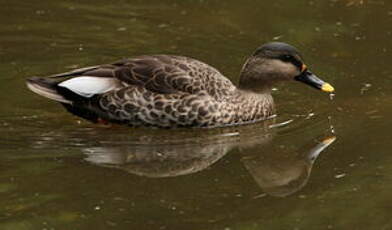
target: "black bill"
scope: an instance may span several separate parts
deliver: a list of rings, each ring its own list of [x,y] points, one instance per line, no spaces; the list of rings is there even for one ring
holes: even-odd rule
[[[321,90],[325,92],[329,92],[330,93],[334,92],[334,88],[328,83],[327,83],[320,79],[315,75],[311,72],[307,70],[306,70],[296,77],[295,76],[295,80],[302,82],[315,88]]]

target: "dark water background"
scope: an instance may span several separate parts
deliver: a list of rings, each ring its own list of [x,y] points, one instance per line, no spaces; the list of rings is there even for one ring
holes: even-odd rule
[[[255,229],[392,229],[392,153],[391,148],[392,84],[392,2],[379,0],[285,1],[152,0],[86,1],[67,0],[55,1],[40,0],[18,1],[0,0],[0,229],[24,230],[29,229],[165,229],[169,230],[196,229],[246,230]],[[242,127],[207,130],[158,130],[117,127],[108,128],[88,123],[68,114],[58,105],[28,91],[23,83],[27,77],[66,71],[73,68],[104,63],[142,54],[178,54],[197,58],[214,66],[236,83],[243,61],[258,46],[270,40],[284,41],[299,47],[311,70],[335,86],[337,93],[332,102],[326,94],[297,83],[280,84],[274,94],[279,113],[276,120]]]

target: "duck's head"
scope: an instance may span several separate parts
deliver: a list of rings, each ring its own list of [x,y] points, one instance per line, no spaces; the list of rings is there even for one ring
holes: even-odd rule
[[[334,91],[334,89],[330,84],[325,82],[309,71],[297,49],[294,47],[285,43],[279,42],[271,42],[259,47],[246,62],[241,72],[239,87],[246,90],[259,91],[270,89],[275,82],[282,81],[294,80],[302,82],[315,88],[330,93]]]

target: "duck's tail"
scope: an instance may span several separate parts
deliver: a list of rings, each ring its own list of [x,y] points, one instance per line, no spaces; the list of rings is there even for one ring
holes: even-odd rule
[[[50,99],[56,101],[67,104],[72,104],[72,101],[69,100],[63,97],[58,91],[58,87],[57,86],[59,82],[54,79],[48,78],[34,77],[30,77],[32,78],[27,79],[26,83],[28,88],[32,91],[42,96]]]
[[[92,122],[97,123],[99,120],[97,113],[94,109],[89,107],[89,103],[85,99],[69,90],[66,88],[61,87],[62,82],[65,80],[61,78],[35,77],[30,77],[26,82],[28,88],[35,93],[42,96],[55,101],[59,102],[71,113],[75,115],[83,118]]]

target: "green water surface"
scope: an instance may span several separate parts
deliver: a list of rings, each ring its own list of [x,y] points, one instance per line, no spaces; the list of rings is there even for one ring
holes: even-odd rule
[[[299,229],[392,229],[392,140],[392,3],[385,0],[261,1],[175,0],[120,0],[116,1],[38,0],[18,1],[0,0],[0,230],[54,229],[220,230]],[[31,76],[64,72],[74,68],[105,63],[142,54],[175,54],[193,57],[213,65],[234,82],[238,81],[239,71],[246,58],[257,46],[272,40],[288,42],[300,50],[311,70],[336,88],[336,96],[331,100],[328,95],[297,82],[278,85],[274,93],[278,115],[275,120],[241,127],[214,129],[191,129],[169,130],[101,126],[89,123],[67,113],[60,105],[32,93],[25,86],[25,80]]]

